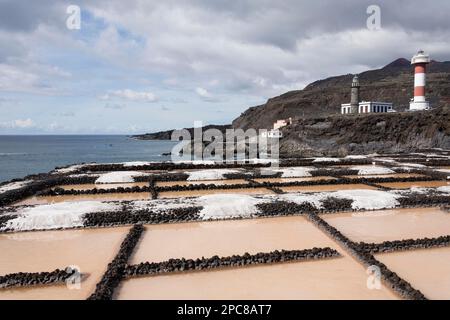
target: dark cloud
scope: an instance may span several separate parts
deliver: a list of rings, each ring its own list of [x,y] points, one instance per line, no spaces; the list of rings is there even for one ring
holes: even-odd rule
[[[324,0],[310,1],[288,0],[277,1],[269,0],[249,0],[229,1],[223,0],[213,1],[201,0],[181,1],[167,0],[163,2],[155,1],[146,2],[136,1],[127,1],[128,7],[115,1],[116,6],[108,5],[111,1],[100,0],[93,3],[85,3],[88,7],[113,13],[117,7],[125,16],[132,11],[140,10],[150,16],[154,13],[164,13],[177,8],[191,18],[193,23],[208,29],[232,36],[243,41],[273,45],[286,50],[294,50],[299,39],[306,39],[322,33],[330,33],[365,28],[368,15],[366,11],[370,5],[377,5],[381,7],[383,27],[388,28],[394,27],[412,31],[423,31],[450,30],[450,0],[436,0],[425,3],[419,0],[339,0]],[[220,30],[215,30],[214,25],[228,26]],[[161,29],[170,29],[170,26],[159,25]],[[164,17],[160,17],[154,21],[164,22]]]
[[[66,4],[62,1],[42,0],[37,1],[19,0],[0,0],[0,29],[10,31],[29,32],[35,30],[40,23],[51,25],[57,24],[64,28],[65,24],[66,14],[65,10],[68,4]]]
[[[443,59],[450,54],[450,48],[444,48],[443,41],[450,33],[450,27],[446,18],[450,8],[450,2],[446,0],[436,0],[425,5],[420,0],[396,1],[381,0],[376,3],[381,9],[381,31],[368,31],[367,26],[367,8],[374,4],[374,0],[326,0],[308,1],[288,0],[280,1],[258,0],[224,1],[179,1],[169,0],[162,2],[128,1],[129,7],[120,2],[100,1],[86,3],[88,10],[109,23],[121,26],[145,38],[148,44],[142,51],[142,61],[135,60],[142,68],[182,78],[189,82],[198,82],[192,86],[207,87],[204,82],[216,78],[222,87],[241,92],[264,94],[269,96],[293,88],[299,88],[320,77],[359,71],[382,66],[399,57],[409,58],[420,48],[431,51],[436,59]],[[113,48],[101,52],[113,52]]]
[[[108,103],[102,106],[118,112],[106,112],[105,125],[124,126],[128,116],[130,123],[137,123],[145,117],[124,110],[128,101],[161,101],[171,106],[173,125],[183,126],[198,114],[198,107],[204,107],[206,117],[217,117],[216,109],[222,109],[221,120],[228,121],[251,105],[259,104],[265,99],[293,90],[299,90],[312,81],[335,75],[359,72],[383,66],[400,57],[410,58],[419,49],[424,49],[436,60],[450,60],[450,25],[449,20],[450,0],[421,1],[417,0],[304,0],[213,0],[127,0],[79,0],[72,2],[53,0],[28,1],[0,0],[0,91],[56,95],[62,92],[72,96],[96,97],[103,94]],[[70,33],[65,27],[66,6],[73,3],[80,5],[82,12],[82,30]],[[381,9],[381,31],[370,31],[366,26],[368,5],[378,4]],[[82,110],[99,101],[80,102],[76,120],[81,121],[92,121]],[[141,114],[153,119],[156,127],[166,120],[162,115],[159,120],[143,109]],[[151,79],[151,87],[143,89],[138,79],[143,77]],[[55,98],[50,114],[57,110],[59,100]],[[56,90],[65,85],[69,90]],[[121,76],[108,78],[108,74]],[[164,106],[156,110],[167,111]]]
[[[23,58],[27,53],[27,49],[23,44],[19,42],[7,35],[3,34],[0,33],[0,63],[2,63],[6,62],[11,58],[17,59],[18,58]]]

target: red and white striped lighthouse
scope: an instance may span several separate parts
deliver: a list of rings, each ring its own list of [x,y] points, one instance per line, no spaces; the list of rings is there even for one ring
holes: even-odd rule
[[[414,111],[421,110],[428,110],[430,107],[429,102],[426,101],[425,93],[426,83],[426,67],[430,62],[430,57],[421,50],[413,57],[411,63],[415,68],[414,94],[414,98],[410,104],[410,110]]]

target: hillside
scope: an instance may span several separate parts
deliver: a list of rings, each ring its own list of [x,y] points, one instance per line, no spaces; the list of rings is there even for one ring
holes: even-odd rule
[[[140,135],[135,135],[131,137],[140,140],[171,140],[171,136],[174,130],[166,130],[168,131],[163,131],[152,133],[148,133]],[[203,132],[209,129],[217,129],[224,133],[226,129],[228,129],[232,127],[229,125],[207,125],[202,128]],[[193,138],[194,134],[194,128],[184,128],[189,131],[190,134]]]
[[[353,76],[349,74],[313,82],[302,90],[292,91],[268,100],[266,104],[250,108],[233,121],[232,127],[245,129],[252,128],[258,129],[263,128],[269,129],[277,119],[283,119],[291,117],[298,118],[305,118],[322,117],[340,113],[340,104],[350,102],[350,86]],[[402,111],[408,108],[409,102],[412,97],[414,80],[413,75],[413,68],[408,60],[400,58],[380,69],[367,71],[360,74],[361,92],[361,99],[368,101],[380,101],[393,102],[396,111]],[[427,95],[433,106],[440,106],[450,104],[450,61],[444,62],[433,61],[429,66],[428,73]]]

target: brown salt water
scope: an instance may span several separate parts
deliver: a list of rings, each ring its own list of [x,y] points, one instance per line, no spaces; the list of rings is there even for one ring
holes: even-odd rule
[[[369,290],[366,285],[367,279],[365,268],[351,257],[336,243],[302,216],[246,220],[201,222],[167,225],[156,225],[146,226],[146,230],[130,260],[134,264],[146,261],[153,262],[163,261],[172,258],[186,258],[209,257],[214,255],[225,256],[236,254],[264,252],[286,249],[291,250],[318,247],[330,247],[340,251],[341,257],[325,260],[294,262],[278,265],[255,266],[233,269],[222,269],[214,271],[196,272],[130,279],[122,282],[116,295],[117,299],[397,299],[397,296],[383,286],[380,290]]]
[[[335,243],[302,216],[295,217],[284,217],[265,219],[235,220],[229,221],[199,222],[175,224],[155,225],[146,226],[146,230],[133,255],[130,263],[136,264],[142,262],[158,262],[167,260],[171,258],[191,258],[210,257],[215,255],[226,256],[237,254],[241,255],[247,252],[253,254],[260,252],[267,252],[284,249],[288,250],[307,249],[315,247],[336,247]]]
[[[396,295],[383,286],[378,290],[371,290],[367,288],[367,276],[365,268],[350,257],[345,256],[326,260],[296,262],[273,265],[255,266],[232,269],[223,269],[214,271],[196,272],[149,277],[135,278],[123,281],[116,292],[116,299],[208,299],[212,300],[223,299],[239,300],[248,299],[340,299],[399,299]]]
[[[142,187],[148,186],[150,184],[147,182],[136,182],[138,183],[133,183],[101,184],[86,184],[70,185],[66,185],[58,186],[58,188],[61,188],[65,190],[84,190],[101,189],[103,190],[119,188],[119,187],[123,188]]]
[[[362,189],[367,190],[376,190],[377,188],[363,184],[345,184],[341,185],[326,185],[304,186],[300,186],[280,187],[280,189],[284,192],[288,193],[303,192],[324,192],[344,190]]]
[[[253,179],[254,181],[262,183],[264,182],[271,183],[282,183],[299,182],[303,182],[308,181],[306,182],[313,181],[325,181],[336,180],[336,178],[327,176],[323,176],[321,177],[313,177],[293,178],[259,178]]]
[[[158,194],[158,198],[169,198],[192,197],[196,197],[205,195],[216,194],[228,194],[226,193],[239,194],[253,195],[264,194],[270,194],[274,192],[266,188],[243,188],[241,189],[229,189],[207,190],[180,191],[160,192]]]
[[[404,182],[384,183],[379,183],[379,185],[390,188],[397,189],[407,189],[415,187],[428,188],[432,188],[446,186],[450,185],[450,182],[444,181],[419,181],[417,182]]]
[[[241,179],[230,179],[226,180],[220,180],[198,181],[157,181],[155,185],[159,187],[173,186],[177,185],[181,186],[196,185],[203,184],[224,185],[244,184],[248,184],[248,181]]]
[[[69,290],[66,285],[46,286],[11,289],[0,289],[0,300],[9,299],[85,299],[94,291],[96,283],[100,280],[108,265],[117,253],[121,243],[129,230],[128,226],[118,228],[74,230],[16,233],[8,234],[0,234],[0,275],[21,272],[37,272],[52,271],[56,269],[63,269],[68,266],[75,265],[79,267],[81,273],[86,274],[85,278],[81,283],[81,288]]]
[[[343,177],[351,179],[370,178],[411,178],[424,177],[424,175],[419,174],[399,173],[397,174],[392,174],[372,175],[354,175],[345,176]]]
[[[377,243],[385,241],[438,237],[445,235],[450,235],[450,214],[438,208],[415,208],[413,209],[398,209],[375,211],[370,212],[352,213],[328,214],[321,217],[328,222],[328,223],[339,230],[345,235],[354,241],[372,242]]]
[[[413,287],[419,290],[429,299],[450,300],[450,247],[444,248],[437,248],[397,252],[376,255],[377,259],[388,266],[394,272],[407,281],[411,283]]]
[[[146,200],[151,199],[151,194],[147,192],[143,192],[141,193],[115,193],[107,194],[85,195],[75,195],[53,196],[37,196],[31,197],[15,204],[15,206],[26,205],[33,205],[48,204],[64,202],[91,201],[108,201],[131,200]]]

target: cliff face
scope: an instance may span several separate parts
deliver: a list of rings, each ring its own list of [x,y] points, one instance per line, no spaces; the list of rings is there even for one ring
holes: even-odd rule
[[[306,119],[316,117],[321,117],[340,113],[340,104],[350,102],[350,88],[353,75],[342,75],[344,76],[333,77],[315,82],[309,85],[303,90],[289,92],[277,97],[268,100],[266,104],[250,108],[233,121],[232,127],[245,129],[252,128],[258,129],[262,128],[270,129],[276,120],[292,117]],[[413,69],[409,61],[405,59],[398,59],[381,69],[364,72],[359,75],[361,86],[361,100],[370,101],[376,101],[393,102],[396,111],[402,111],[408,108],[410,100],[413,95],[414,80],[413,75]],[[450,105],[450,62],[433,62],[428,67],[427,96],[433,106]]]
[[[431,111],[392,113],[365,115],[339,116],[333,116],[311,119],[302,119],[283,129],[284,138],[280,142],[280,155],[289,157],[296,156],[343,156],[351,154],[357,154],[403,152],[413,151],[421,149],[434,148],[450,149],[450,107],[442,107]]]
[[[140,140],[171,140],[171,137],[174,130],[166,130],[168,131],[163,131],[152,133],[148,133],[140,135],[136,135],[132,136],[134,138]],[[227,129],[231,128],[231,125],[210,125],[203,127],[202,130],[205,131],[209,129],[216,129],[222,132],[223,133],[225,133]],[[189,132],[192,137],[194,136],[194,128],[186,128]]]

